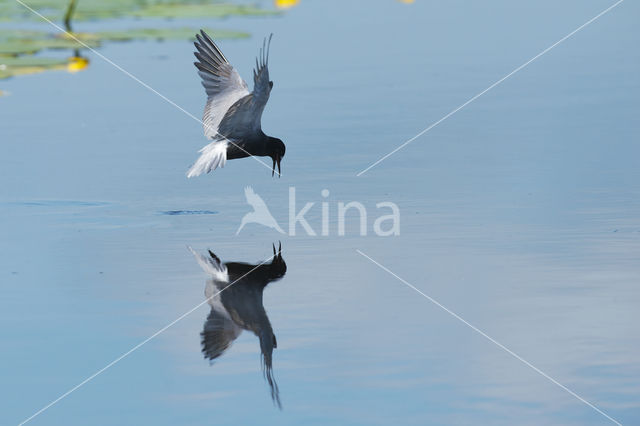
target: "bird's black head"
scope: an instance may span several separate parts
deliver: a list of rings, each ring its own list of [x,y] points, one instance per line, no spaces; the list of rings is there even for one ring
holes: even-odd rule
[[[269,156],[273,159],[272,177],[275,172],[276,164],[277,164],[279,176],[281,176],[281,165],[280,167],[281,160],[284,156],[286,151],[285,145],[282,140],[273,137],[269,137]]]

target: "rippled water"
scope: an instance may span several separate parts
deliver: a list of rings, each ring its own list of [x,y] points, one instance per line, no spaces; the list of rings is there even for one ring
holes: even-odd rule
[[[255,37],[221,43],[221,49],[247,80],[262,36],[274,31],[270,67],[275,84],[262,127],[288,144],[281,180],[252,159],[236,160],[211,175],[189,180],[183,176],[204,142],[199,124],[89,52],[91,67],[80,74],[51,73],[0,82],[11,95],[0,100],[2,155],[0,270],[2,284],[0,340],[2,344],[0,423],[15,425],[184,314],[190,314],[37,417],[29,424],[328,424],[606,424],[611,421],[461,321],[466,321],[622,424],[640,423],[639,305],[640,301],[640,147],[637,143],[640,106],[638,4],[625,2],[361,177],[358,172],[609,6],[608,2],[481,3],[303,2],[282,16],[190,23],[247,31]],[[201,352],[201,333],[210,313],[204,294],[208,278],[186,246],[205,255],[208,248],[224,262],[260,263],[272,255],[272,243],[281,240],[285,276],[265,287],[262,301],[277,340],[272,362],[283,410],[275,406],[262,370],[260,340],[248,328],[211,364]],[[200,117],[204,101],[189,42],[108,44],[99,51],[193,114]],[[299,226],[294,237],[250,223],[236,236],[241,218],[249,211],[243,191],[251,184],[286,231],[290,186],[296,189],[297,210],[310,201],[309,222],[320,235],[323,202],[329,203],[329,236],[310,237]],[[368,208],[370,235],[378,202],[393,201],[402,211],[399,237],[359,236],[357,224],[350,220],[345,236],[338,236],[337,202],[359,201]],[[426,298],[355,251],[366,254],[434,300]],[[77,31],[136,23],[132,21],[110,24],[78,23]],[[239,314],[234,324],[252,323]],[[156,24],[182,26],[181,21]]]

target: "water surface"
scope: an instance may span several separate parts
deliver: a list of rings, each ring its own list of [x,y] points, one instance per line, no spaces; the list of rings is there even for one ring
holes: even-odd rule
[[[638,319],[640,268],[640,148],[638,143],[640,103],[638,5],[627,1],[360,178],[355,174],[610,5],[602,1],[539,2],[528,5],[505,2],[386,2],[302,2],[282,16],[215,21],[216,26],[252,33],[252,38],[221,43],[221,49],[247,80],[262,36],[274,31],[270,67],[275,86],[263,118],[263,129],[288,143],[281,180],[250,159],[234,161],[211,175],[187,181],[184,174],[204,142],[200,125],[91,53],[91,68],[79,74],[49,73],[2,81],[2,118],[0,272],[3,276],[0,309],[2,345],[0,423],[15,425],[149,336],[204,301],[207,277],[186,246],[204,254],[208,248],[223,260],[258,264],[272,255],[272,243],[281,240],[288,273],[263,292],[263,304],[277,339],[272,362],[283,410],[276,408],[261,370],[259,339],[244,331],[212,365],[203,355],[200,336],[210,310],[207,303],[33,420],[30,424],[327,424],[606,424],[610,421],[357,253],[362,251],[623,424],[640,422],[640,377]],[[194,69],[191,43],[175,41],[106,44],[100,52],[198,117],[205,97]],[[286,230],[290,187],[295,185],[298,202],[316,202],[307,217],[319,233],[322,201],[330,202],[330,236],[310,238],[300,227],[294,238],[251,223],[235,236],[242,216],[250,210],[243,193],[250,184]],[[396,237],[359,236],[357,225],[338,237],[336,202],[361,201],[370,211],[369,233],[378,202],[393,201],[401,208],[401,235]],[[77,32],[136,24],[134,20],[102,23],[78,22]],[[181,20],[155,23],[161,26],[185,26]],[[212,26],[211,22],[192,20],[189,25]]]

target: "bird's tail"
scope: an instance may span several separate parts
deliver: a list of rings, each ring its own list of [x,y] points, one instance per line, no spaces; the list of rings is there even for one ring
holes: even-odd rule
[[[186,246],[189,250],[194,256],[196,260],[202,269],[207,273],[213,276],[216,280],[221,281],[228,281],[228,271],[226,266],[216,257],[210,256],[211,257],[206,257],[196,252],[191,246]]]
[[[187,178],[198,176],[204,173],[208,173],[218,167],[224,167],[227,159],[227,141],[215,141],[203,147],[200,151],[200,156],[187,173]]]

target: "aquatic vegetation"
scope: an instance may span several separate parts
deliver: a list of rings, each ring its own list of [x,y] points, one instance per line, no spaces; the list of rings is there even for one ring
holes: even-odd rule
[[[199,4],[174,2],[172,3],[160,3],[154,4],[133,12],[132,16],[143,17],[180,18],[224,18],[232,16],[253,15],[251,16],[271,15],[278,12],[263,9],[254,6],[244,5],[236,5],[228,3],[207,3]]]
[[[19,38],[0,41],[0,55],[5,56],[10,55],[33,54],[46,49],[78,49],[85,46],[70,38],[66,39],[60,38],[43,33],[42,36],[30,38]],[[97,47],[99,44],[97,40],[92,40],[84,41],[90,47]]]
[[[239,4],[220,1],[184,0],[78,0],[73,11],[73,19],[78,21],[94,20],[134,16],[146,18],[150,17],[173,18],[200,18],[204,17],[215,18],[222,18],[232,16],[255,15],[266,15],[276,13],[251,4]],[[55,22],[62,22],[69,7],[69,0],[26,0],[25,3],[45,16]],[[34,20],[40,19],[14,0],[0,0],[0,15],[4,18],[20,18]]]
[[[90,34],[85,34],[80,37],[83,41],[89,37],[95,37],[99,40],[106,41],[153,40],[167,40],[172,39],[195,40],[195,35],[198,30],[188,27],[181,28],[145,28],[120,31],[107,31]],[[207,29],[206,31],[211,34],[217,39],[233,39],[246,38],[251,35],[245,32],[226,30]]]
[[[10,31],[4,30],[0,31],[0,79],[8,78],[13,76],[43,72],[49,70],[66,70],[70,72],[76,72],[86,69],[89,65],[89,60],[78,53],[85,45],[94,48],[108,41],[119,42],[135,40],[183,40],[195,39],[196,28],[141,28],[132,30],[110,31],[91,33],[76,33],[72,36],[66,33],[62,33],[55,35],[45,32],[31,31],[27,32],[18,30],[15,34],[20,38],[13,38],[14,34]],[[68,49],[74,52],[70,58],[64,59],[56,59],[31,56],[40,50]],[[250,37],[248,33],[229,30],[223,30],[207,29],[217,39],[234,39]]]
[[[8,39],[38,37],[42,36],[43,32],[34,30],[26,30],[13,28],[9,29],[4,28],[0,28],[0,40],[4,40]]]
[[[44,58],[42,57],[29,56],[9,57],[0,57],[0,79],[21,75],[40,73],[49,70],[66,70],[69,63],[67,59]]]
[[[83,57],[79,56],[73,56],[68,59],[67,70],[72,73],[78,72],[83,70],[88,67],[90,62],[88,58]]]
[[[42,50],[60,49],[76,51],[83,46],[75,40],[59,38],[49,33],[37,31],[9,30],[0,30],[0,79],[22,75],[39,73],[51,70],[67,70],[71,72],[76,72],[86,68],[89,61],[76,54],[70,59],[38,57],[32,55]],[[92,41],[87,44],[93,47],[98,46],[98,41]]]
[[[65,70],[76,73],[89,67],[89,60],[81,55],[80,51],[86,47],[97,48],[106,42],[119,42],[135,40],[193,40],[199,28],[194,27],[164,28],[153,27],[92,32],[72,32],[72,21],[81,20],[98,20],[131,17],[138,19],[149,19],[224,18],[232,16],[260,16],[281,13],[274,10],[267,10],[252,4],[205,0],[26,0],[25,3],[54,22],[64,23],[66,30],[72,34],[10,28],[0,28],[0,79],[52,70]],[[0,0],[0,21],[11,20],[12,24],[27,20],[42,20],[15,0]],[[215,39],[236,39],[250,37],[248,33],[234,30],[206,29]],[[72,51],[72,57],[65,59],[57,59],[32,56],[39,52],[60,49]]]

